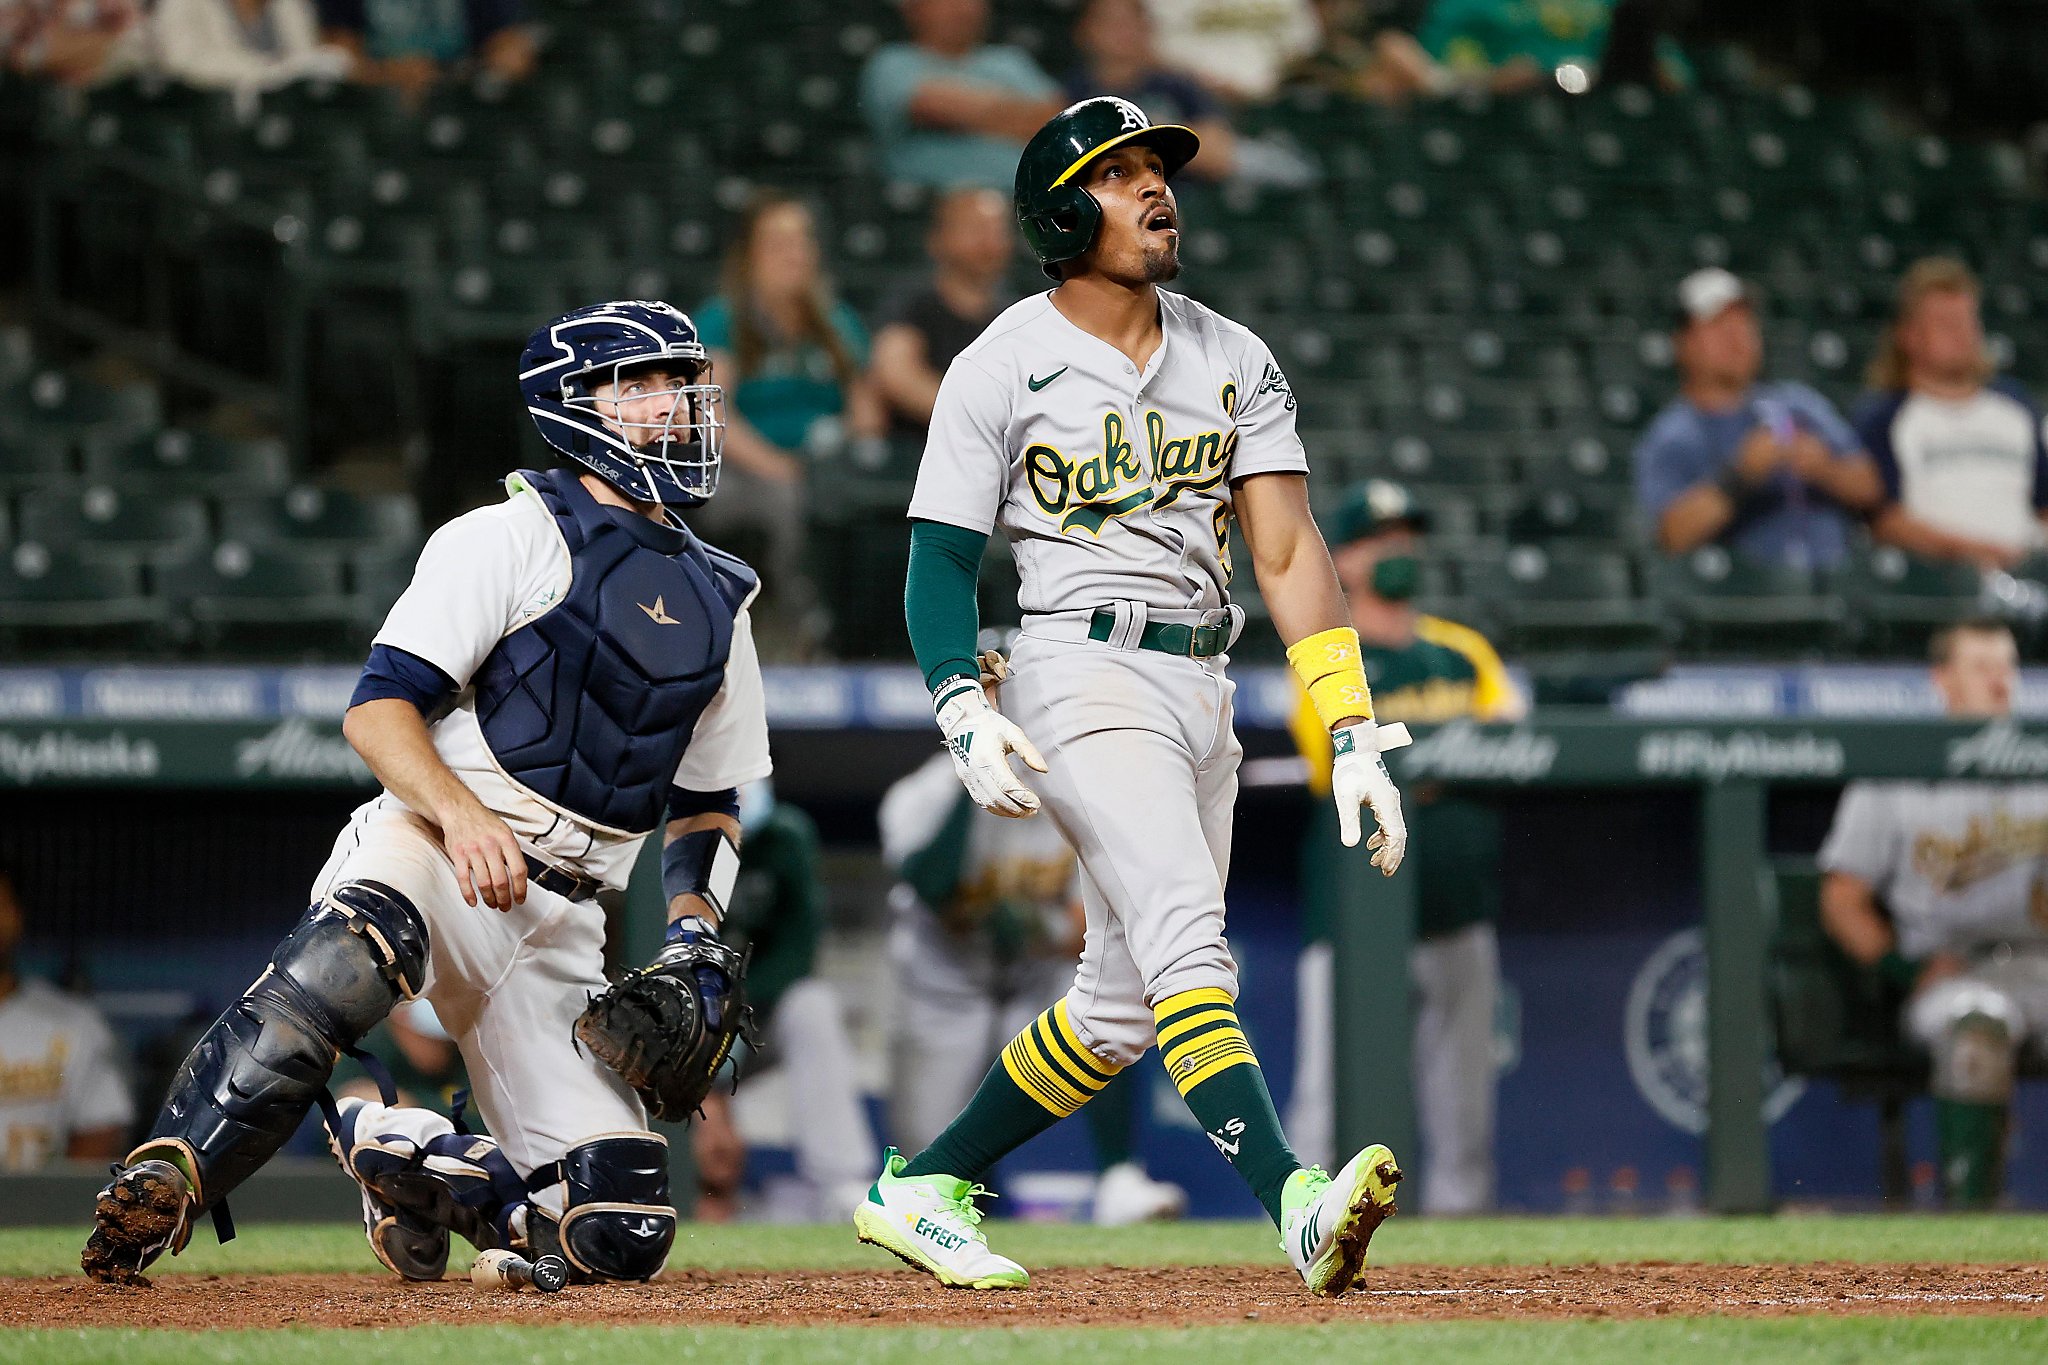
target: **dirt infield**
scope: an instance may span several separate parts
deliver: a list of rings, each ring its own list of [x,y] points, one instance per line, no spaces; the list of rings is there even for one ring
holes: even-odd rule
[[[478,1291],[465,1279],[418,1286],[370,1275],[163,1275],[152,1288],[109,1288],[72,1277],[0,1280],[0,1326],[208,1329],[295,1326],[368,1328],[426,1324],[561,1323],[660,1325],[1123,1326],[1269,1321],[1623,1318],[1716,1314],[2048,1314],[2048,1264],[1851,1264],[1737,1266],[1653,1263],[1582,1266],[1476,1267],[1400,1266],[1373,1270],[1364,1289],[1335,1302],[1310,1298],[1286,1268],[1213,1266],[1140,1269],[1064,1267],[1035,1272],[1031,1289],[1018,1292],[950,1292],[913,1273],[673,1272],[647,1286],[573,1287],[553,1297]]]

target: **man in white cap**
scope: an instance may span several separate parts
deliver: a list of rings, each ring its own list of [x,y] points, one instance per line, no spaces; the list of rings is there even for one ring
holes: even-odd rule
[[[1812,569],[1832,569],[1845,555],[1853,519],[1883,501],[1883,483],[1852,428],[1829,401],[1805,384],[1759,381],[1763,344],[1751,293],[1738,277],[1717,267],[1687,275],[1678,288],[1680,315],[1674,338],[1681,379],[1681,393],[1660,412],[1635,448],[1636,499],[1664,551],[1678,556],[1715,541],[1754,559]]]

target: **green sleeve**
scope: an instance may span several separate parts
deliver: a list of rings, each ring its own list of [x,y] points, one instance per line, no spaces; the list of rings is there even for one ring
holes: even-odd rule
[[[786,989],[813,972],[824,919],[821,888],[817,874],[818,834],[808,816],[794,807],[778,804],[759,840],[749,842],[755,847],[757,863],[765,866],[772,879],[772,904],[755,916],[746,939],[753,951],[746,982],[747,996],[764,1015],[771,1014]]]
[[[904,858],[899,873],[924,904],[935,912],[942,911],[958,890],[964,874],[971,817],[975,807],[972,799],[963,790],[946,819],[929,842]]]
[[[934,689],[954,676],[977,677],[976,644],[979,626],[976,590],[980,561],[989,536],[940,522],[917,520],[912,523],[905,601],[906,624],[913,651],[928,687]]]

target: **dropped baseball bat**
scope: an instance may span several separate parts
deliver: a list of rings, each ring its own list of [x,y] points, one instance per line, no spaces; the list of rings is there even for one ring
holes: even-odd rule
[[[494,1249],[479,1253],[470,1271],[473,1284],[483,1289],[513,1292],[529,1286],[541,1294],[552,1294],[562,1289],[568,1281],[568,1267],[561,1257],[547,1253],[531,1261],[508,1250]]]

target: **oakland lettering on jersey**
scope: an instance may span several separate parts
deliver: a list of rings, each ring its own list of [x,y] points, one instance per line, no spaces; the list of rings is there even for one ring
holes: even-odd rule
[[[1122,413],[1103,414],[1101,450],[1080,459],[1070,458],[1051,445],[1038,443],[1026,448],[1023,459],[1026,482],[1035,503],[1046,515],[1059,519],[1061,531],[1099,535],[1104,523],[1149,506],[1165,507],[1187,492],[1213,488],[1222,482],[1238,443],[1238,432],[1214,429],[1185,436],[1168,436],[1164,416],[1149,409],[1145,415],[1146,458],[1141,462],[1127,434]],[[1226,416],[1235,390],[1226,388]]]

